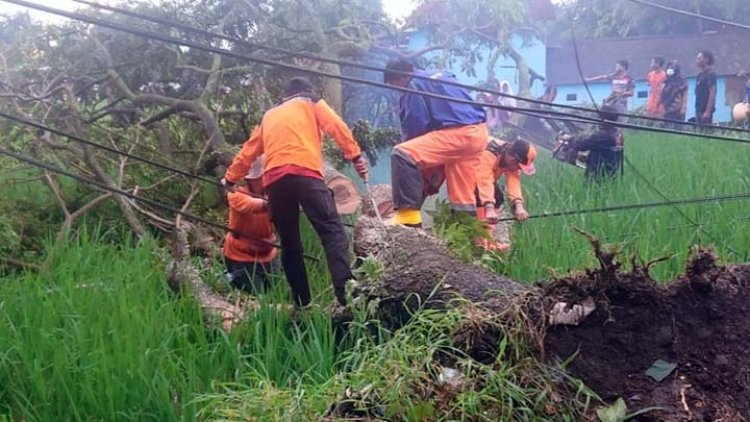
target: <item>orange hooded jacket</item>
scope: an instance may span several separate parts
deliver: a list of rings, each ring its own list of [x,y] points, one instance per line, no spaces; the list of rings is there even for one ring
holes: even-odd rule
[[[263,200],[249,196],[247,187],[243,186],[233,193],[228,193],[227,197],[229,205],[229,225],[230,230],[225,237],[223,251],[224,255],[230,259],[239,262],[267,263],[273,261],[277,255],[277,249],[269,244],[277,242],[269,212],[263,209]]]
[[[323,177],[323,162],[322,151],[323,133],[330,135],[341,149],[346,159],[351,161],[361,155],[361,150],[346,124],[324,100],[315,101],[307,96],[296,96],[265,112],[263,118],[228,169],[225,176],[226,180],[235,183],[242,179],[256,158],[265,153],[263,184],[267,187],[287,174]]]
[[[485,150],[481,153],[480,164],[477,170],[477,186],[478,194],[481,205],[491,204],[495,204],[495,184],[504,173],[506,177],[506,191],[511,204],[524,201],[522,192],[520,171],[509,171],[501,167],[502,157],[490,151]]]

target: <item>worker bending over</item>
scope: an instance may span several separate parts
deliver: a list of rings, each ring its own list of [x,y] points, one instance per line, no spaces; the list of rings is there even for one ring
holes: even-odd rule
[[[250,171],[245,177],[245,186],[238,187],[235,192],[227,193],[227,201],[229,209],[229,230],[224,238],[223,252],[226,268],[226,278],[234,287],[248,293],[262,293],[268,288],[268,274],[275,272],[277,252],[275,245],[276,238],[272,223],[267,200],[263,199],[264,191],[262,184],[263,166],[263,158],[259,157],[253,164]]]
[[[368,165],[346,124],[326,102],[314,94],[312,84],[304,78],[294,78],[289,83],[281,103],[265,113],[260,123],[226,172],[224,183],[231,191],[260,154],[265,154],[263,185],[269,194],[272,219],[281,239],[282,253],[282,264],[296,306],[305,306],[310,303],[311,297],[299,227],[300,205],[322,241],[334,289],[334,293],[340,304],[346,305],[345,285],[348,280],[353,279],[349,258],[348,240],[336,209],[332,194],[323,181],[322,133],[330,135],[341,149],[346,159],[352,162],[359,176],[367,181]]]
[[[505,251],[510,248],[510,244],[494,242],[493,237],[499,218],[498,210],[504,201],[502,189],[497,183],[504,174],[506,178],[506,190],[515,218],[522,222],[528,219],[529,215],[525,208],[521,184],[521,173],[528,175],[535,174],[534,162],[537,156],[537,152],[534,146],[523,140],[511,142],[491,138],[486,145],[486,150],[481,153],[480,164],[477,170],[477,183],[476,194],[478,219],[486,224],[489,236],[480,240],[478,244],[489,250]]]
[[[407,93],[400,97],[400,117],[404,142],[393,148],[391,162],[394,207],[397,211],[392,223],[415,226],[421,225],[420,210],[427,193],[432,193],[430,187],[441,186],[443,179],[447,182],[448,198],[452,210],[476,213],[474,190],[476,183],[476,169],[479,163],[479,155],[485,147],[488,134],[483,107]],[[445,71],[431,71],[415,70],[412,64],[404,60],[398,60],[387,63],[384,79],[386,83],[419,91],[469,101],[473,100],[466,90],[441,83],[441,81],[455,81],[454,75]],[[411,75],[425,76],[430,79],[415,79]]]

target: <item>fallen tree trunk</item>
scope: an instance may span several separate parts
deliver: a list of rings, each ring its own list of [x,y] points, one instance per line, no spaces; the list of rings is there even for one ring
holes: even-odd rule
[[[380,282],[360,287],[357,293],[380,301],[381,313],[378,317],[392,328],[402,325],[417,307],[443,308],[456,299],[462,298],[499,312],[503,309],[505,299],[509,296],[523,293],[530,289],[518,283],[479,267],[467,264],[452,255],[447,246],[422,230],[396,226],[383,227],[375,218],[361,217],[355,229],[354,240],[355,254],[360,257],[373,257],[381,262],[384,267]]]
[[[246,301],[242,303],[232,304],[225,298],[215,293],[202,279],[199,272],[191,262],[190,245],[187,224],[183,224],[175,230],[175,236],[172,253],[173,260],[167,268],[168,280],[171,288],[178,293],[188,292],[197,300],[203,312],[207,319],[220,321],[222,328],[230,332],[235,325],[245,320],[249,311],[258,309],[258,303],[253,301]]]
[[[513,319],[508,313],[522,313],[532,341],[539,341],[531,347],[541,360],[553,363],[576,356],[567,369],[572,375],[581,379],[608,402],[624,398],[630,409],[659,408],[638,420],[717,420],[748,421],[750,416],[750,315],[746,310],[750,299],[750,265],[720,266],[710,252],[698,251],[686,267],[685,275],[668,284],[657,283],[649,276],[649,268],[655,263],[639,264],[632,262],[632,270],[624,271],[615,254],[603,251],[597,239],[589,237],[601,267],[532,286],[526,286],[455,258],[441,242],[419,230],[400,227],[383,228],[374,218],[361,217],[355,232],[355,251],[359,257],[369,256],[379,261],[383,268],[377,281],[358,286],[355,293],[377,304],[377,318],[392,329],[402,326],[417,307],[465,309],[465,315],[481,312],[480,327],[470,334],[458,333],[457,340],[470,343],[458,346],[474,358],[487,363],[494,363],[504,331],[493,327]],[[658,382],[651,378],[653,367],[663,367],[659,360],[676,366]],[[550,325],[551,319],[575,325]]]

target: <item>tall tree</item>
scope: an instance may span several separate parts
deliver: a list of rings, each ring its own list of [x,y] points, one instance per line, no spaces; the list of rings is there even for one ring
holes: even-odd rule
[[[535,35],[542,38],[539,28],[540,20],[533,18],[531,12],[539,12],[536,8],[532,9],[529,2],[522,0],[422,0],[420,8],[412,18],[412,25],[428,29],[430,45],[427,51],[442,50],[444,60],[460,60],[463,69],[471,74],[478,61],[480,50],[489,51],[488,74],[492,78],[498,60],[503,56],[511,58],[516,64],[519,74],[519,95],[530,96],[530,71],[527,61],[517,50],[512,42],[514,34],[529,42]]]
[[[698,33],[709,30],[721,29],[720,25],[691,17],[683,16],[627,1],[595,0],[573,0],[559,4],[561,20],[556,21],[553,32],[559,36],[568,37],[570,29],[570,15],[575,19],[577,32],[583,37],[617,37]],[[742,0],[658,0],[658,4],[672,7],[704,15],[750,25],[750,2]]]

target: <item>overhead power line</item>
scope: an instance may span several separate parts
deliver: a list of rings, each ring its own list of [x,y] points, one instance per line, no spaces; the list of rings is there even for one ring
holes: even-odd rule
[[[126,152],[79,137],[27,119],[14,116],[0,111],[0,117],[24,125],[55,134],[81,144],[87,145],[94,148],[106,151],[144,163],[166,171],[181,175],[190,179],[201,181],[217,187],[224,188],[221,184],[216,181],[194,173],[189,172],[165,165],[147,158]],[[251,197],[266,200],[265,196],[239,190],[237,192]],[[352,227],[354,226],[348,223],[342,222],[343,226]]]
[[[85,22],[160,41],[171,44],[186,46],[202,51],[257,63],[267,66],[301,72],[385,89],[458,103],[498,109],[527,115],[538,116],[540,112],[547,116],[547,119],[555,120],[559,116],[577,118],[592,124],[605,123],[601,118],[592,118],[551,110],[543,110],[514,107],[462,99],[441,95],[429,93],[413,89],[395,86],[359,78],[311,69],[272,60],[250,56],[211,46],[204,45],[158,33],[136,29],[79,13],[69,12],[20,0],[0,0],[6,2]],[[730,141],[735,142],[747,142],[749,141],[736,138],[664,129],[618,122],[608,122],[616,126],[638,130],[675,134],[691,137]]]
[[[722,202],[746,200],[750,199],[750,193],[740,193],[742,194],[724,195],[707,197],[691,198],[676,200],[658,202],[627,204],[594,208],[554,212],[531,215],[529,219],[537,219],[597,213],[601,213],[632,210],[687,205],[705,203],[718,203]],[[504,218],[499,221],[514,221],[516,218]]]
[[[750,26],[722,19],[711,17],[697,13],[660,4],[644,0],[627,0],[634,3],[666,11],[673,13],[713,22],[732,27],[748,30],[750,30]]]
[[[252,48],[273,52],[290,56],[314,60],[320,62],[340,65],[383,73],[386,72],[384,68],[347,60],[330,58],[310,53],[298,52],[251,42],[223,34],[194,27],[181,22],[131,11],[123,8],[100,4],[86,0],[72,0],[76,2],[97,9],[104,10],[150,22],[177,28],[186,32],[223,40]],[[509,94],[495,90],[461,83],[457,81],[443,80],[436,80],[429,77],[400,71],[389,71],[392,73],[410,77],[415,79],[428,80],[442,84],[513,99],[527,103],[578,111],[588,113],[597,113],[598,109],[595,102],[593,103],[594,109],[578,106],[552,103],[533,98],[528,98]],[[727,127],[715,125],[705,125],[689,122],[679,122],[685,126],[700,128],[710,128],[741,133],[750,134],[750,130],[739,128]],[[673,120],[651,116],[645,116],[626,113],[616,113],[620,117],[663,123],[674,123]]]
[[[282,248],[280,245],[252,236],[243,233],[226,226],[196,215],[182,211],[157,201],[139,196],[121,189],[109,186],[104,183],[78,175],[43,162],[5,149],[0,148],[0,155],[4,155],[33,166],[61,175],[65,176],[107,192],[119,195],[148,205],[169,212],[179,215],[187,219],[230,232],[242,237],[250,238],[256,241],[281,250]],[[304,255],[305,258],[316,262],[320,262],[319,258],[309,255]]]
[[[184,217],[191,220],[224,230],[233,232],[241,236],[249,237],[226,226],[193,214],[182,211],[151,199],[141,197],[121,189],[109,186],[101,182],[84,177],[56,167],[44,162],[4,149],[0,148],[0,155],[5,155],[27,164],[59,174],[96,187],[107,192],[123,196],[143,203]],[[750,193],[705,197],[659,202],[629,204],[613,206],[584,209],[564,211],[532,215],[528,218],[536,219],[566,216],[652,208],[692,204],[746,200],[750,198]],[[261,242],[280,249],[279,245],[259,239],[255,239]],[[308,259],[319,261],[317,257],[306,255]],[[504,218],[499,221],[512,221],[516,218]]]

